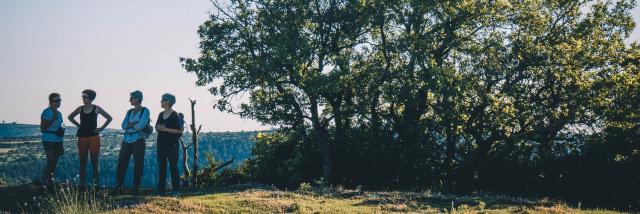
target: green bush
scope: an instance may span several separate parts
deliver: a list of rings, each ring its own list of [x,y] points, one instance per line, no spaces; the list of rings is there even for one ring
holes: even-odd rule
[[[299,184],[298,191],[305,192],[311,192],[313,189],[311,185],[311,184],[304,182]]]
[[[249,176],[254,182],[273,184],[280,186],[286,186],[295,188],[297,184],[304,181],[309,182],[320,176],[320,160],[314,147],[314,143],[305,142],[297,136],[294,132],[284,129],[278,131],[269,133],[257,133],[255,140],[255,145],[252,149],[252,157],[247,162],[246,169]]]
[[[220,186],[224,186],[243,183],[249,181],[247,173],[247,164],[248,163],[244,162],[237,167],[232,167],[232,164],[219,168],[223,163],[215,159],[211,153],[205,153],[205,156],[208,161],[207,165],[203,168],[198,177],[199,186],[203,187]]]

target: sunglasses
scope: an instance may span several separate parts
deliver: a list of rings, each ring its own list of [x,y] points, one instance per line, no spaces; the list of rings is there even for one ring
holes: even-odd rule
[[[61,101],[61,99],[55,99],[51,101],[55,102],[56,102],[56,103]]]
[[[83,99],[88,99],[88,96],[82,96]]]

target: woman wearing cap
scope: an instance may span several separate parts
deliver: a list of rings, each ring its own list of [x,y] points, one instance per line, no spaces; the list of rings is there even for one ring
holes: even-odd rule
[[[79,153],[80,164],[79,175],[80,182],[79,187],[80,191],[84,191],[86,188],[86,175],[87,155],[90,154],[93,173],[93,179],[92,184],[95,188],[99,179],[99,169],[98,160],[100,149],[100,138],[99,133],[107,127],[112,120],[112,117],[107,112],[97,105],[91,104],[96,97],[96,92],[87,88],[86,90],[82,91],[82,100],[84,105],[79,107],[68,116],[69,121],[78,127],[78,133],[77,131],[78,140],[77,145]],[[106,120],[102,126],[98,128],[97,125],[97,121],[98,115],[102,115]],[[80,122],[75,121],[75,117],[80,114]]]
[[[158,133],[157,142],[157,157],[159,165],[159,180],[157,186],[157,190],[159,194],[164,194],[165,190],[165,186],[167,162],[168,161],[170,169],[172,186],[172,195],[179,195],[180,182],[177,164],[178,158],[178,142],[183,130],[181,120],[178,115],[172,108],[176,101],[176,97],[168,93],[162,94],[161,107],[165,110],[159,114],[156,124],[156,129]]]
[[[58,110],[61,104],[60,94],[56,93],[51,93],[48,98],[49,106],[42,112],[41,117],[40,130],[41,128],[43,146],[45,151],[46,163],[42,173],[43,188],[53,192],[53,178],[58,159],[63,155],[64,151],[63,146],[64,128],[62,124],[63,122],[62,115]]]
[[[143,93],[137,90],[130,93],[129,103],[135,108],[129,109],[122,123],[122,129],[125,130],[124,138],[120,149],[117,170],[117,185],[112,192],[113,193],[117,194],[122,192],[122,186],[124,182],[125,173],[131,156],[133,156],[134,161],[133,180],[133,192],[134,194],[138,193],[143,171],[144,157],[146,147],[145,140],[146,137],[143,131],[149,122],[149,110],[141,105],[143,98]]]

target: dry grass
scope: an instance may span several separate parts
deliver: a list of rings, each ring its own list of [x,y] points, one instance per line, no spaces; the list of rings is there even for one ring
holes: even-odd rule
[[[284,191],[262,186],[244,186],[224,189],[191,191],[186,190],[184,195],[179,197],[162,197],[151,195],[152,190],[146,190],[144,194],[139,196],[124,195],[113,197],[107,197],[102,200],[91,200],[109,204],[93,204],[71,197],[66,200],[59,200],[55,197],[51,198],[60,203],[51,203],[55,207],[47,208],[49,212],[56,210],[66,213],[226,213],[590,213],[621,213],[616,211],[606,210],[587,210],[574,208],[562,202],[548,199],[531,199],[482,194],[464,195],[453,195],[424,192],[367,192],[337,188],[314,189],[303,191]],[[25,207],[30,206],[33,201],[32,196],[38,192],[37,187],[30,185],[19,187],[10,187],[0,188],[0,214],[3,210],[11,212],[30,212]],[[11,208],[11,204],[18,204],[21,208]],[[32,211],[37,212],[47,212],[46,210]]]
[[[408,192],[361,192],[345,190],[317,190],[306,192],[296,192],[267,189],[248,189],[239,191],[221,191],[202,194],[183,196],[179,198],[151,197],[145,202],[137,206],[111,211],[115,212],[152,213],[306,213],[620,213],[615,211],[603,210],[582,210],[570,207],[560,202],[556,202],[545,199],[536,201],[527,199],[498,196],[477,195],[461,196]]]
[[[183,200],[175,198],[169,197],[150,197],[148,202],[130,206],[125,208],[120,208],[113,210],[107,211],[107,213],[205,213],[208,211],[205,206],[201,204],[192,202],[187,200]]]

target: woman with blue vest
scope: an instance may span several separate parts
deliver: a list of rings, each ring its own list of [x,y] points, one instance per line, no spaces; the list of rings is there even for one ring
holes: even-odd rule
[[[135,108],[128,110],[122,123],[122,129],[125,131],[119,154],[117,170],[117,184],[113,191],[113,193],[117,194],[122,192],[122,186],[124,182],[125,173],[131,156],[133,156],[134,161],[133,180],[133,193],[137,195],[142,177],[146,145],[145,140],[147,136],[146,130],[150,120],[150,114],[149,110],[141,105],[143,98],[143,93],[137,90],[130,93],[129,103]]]
[[[46,158],[46,163],[43,169],[42,174],[43,189],[47,189],[52,192],[54,191],[53,186],[53,179],[55,170],[58,160],[64,153],[63,143],[64,131],[62,114],[58,110],[61,104],[60,94],[56,93],[51,93],[48,98],[49,105],[41,114],[41,120],[40,127],[42,134],[42,140]]]

